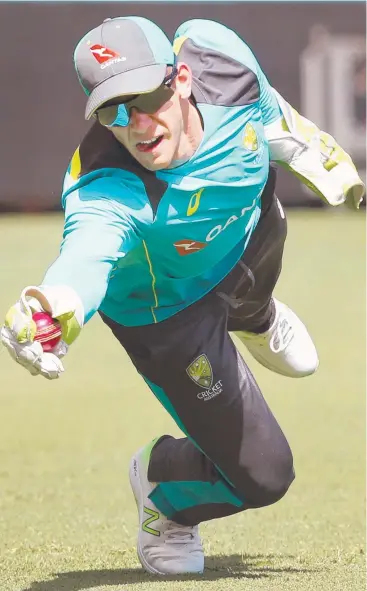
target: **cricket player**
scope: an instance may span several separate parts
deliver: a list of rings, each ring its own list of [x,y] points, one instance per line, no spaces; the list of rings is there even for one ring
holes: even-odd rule
[[[85,117],[95,121],[71,159],[65,178],[62,199],[66,219],[59,258],[48,268],[41,285],[24,287],[18,302],[7,313],[0,337],[12,356],[32,374],[55,380],[64,371],[61,358],[97,311],[131,359],[140,376],[183,431],[184,437],[159,436],[134,455],[129,476],[139,512],[138,556],[145,570],[158,575],[203,572],[204,558],[198,523],[275,503],[284,496],[295,476],[291,451],[283,433],[228,332],[235,332],[256,360],[270,370],[289,377],[309,376],[318,368],[318,354],[305,326],[293,311],[272,295],[280,272],[286,231],[286,217],[275,194],[276,172],[273,162],[286,167],[333,207],[343,203],[357,209],[365,189],[349,156],[332,138],[296,112],[269,83],[250,48],[235,32],[214,21],[192,20],[179,26],[172,44],[158,26],[143,17],[110,18],[86,34],[76,47],[74,59],[79,81],[87,96]],[[31,313],[44,310],[62,323],[63,339],[52,354],[43,352],[40,343],[34,342],[35,326]]]

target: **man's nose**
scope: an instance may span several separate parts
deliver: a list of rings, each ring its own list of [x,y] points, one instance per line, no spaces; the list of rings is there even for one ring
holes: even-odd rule
[[[130,126],[134,128],[135,131],[143,133],[151,126],[152,122],[151,116],[136,108],[135,106],[130,109]]]

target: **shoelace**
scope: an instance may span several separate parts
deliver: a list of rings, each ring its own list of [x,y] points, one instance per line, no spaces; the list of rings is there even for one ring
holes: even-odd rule
[[[165,542],[168,543],[175,544],[189,543],[194,540],[194,526],[184,526],[176,523],[172,521],[168,525],[166,531],[165,529],[166,538]]]
[[[294,333],[291,325],[285,317],[278,320],[275,330],[271,337],[270,342],[270,349],[275,353],[279,353],[284,351],[294,337]]]

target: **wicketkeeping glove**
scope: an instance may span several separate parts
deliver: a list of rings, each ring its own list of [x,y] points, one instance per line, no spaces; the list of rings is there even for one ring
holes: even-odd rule
[[[319,129],[315,124],[298,113],[276,90],[272,89],[284,117],[264,127],[268,142],[271,160],[287,169],[324,201],[333,206],[337,206],[343,203],[351,209],[358,209],[363,199],[366,189],[350,156],[336,141],[332,136]]]
[[[9,309],[5,319],[5,323],[0,332],[0,339],[16,362],[22,365],[33,375],[42,375],[50,380],[58,378],[64,370],[63,363],[59,360],[68,352],[68,346],[73,342],[80,332],[83,325],[84,315],[82,302],[74,290],[66,286],[42,286],[38,287],[30,286],[23,290],[18,302]],[[44,352],[40,343],[35,341],[36,325],[32,318],[33,312],[45,311],[60,322],[62,330],[62,339],[55,348],[52,353]]]

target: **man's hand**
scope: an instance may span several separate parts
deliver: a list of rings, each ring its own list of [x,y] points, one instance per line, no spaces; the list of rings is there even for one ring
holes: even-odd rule
[[[312,122],[301,115],[289,104],[282,97],[277,91],[273,89],[283,116],[265,127],[265,134],[268,141],[271,160],[277,163],[291,172],[304,184],[327,203],[333,206],[337,206],[343,203],[349,208],[355,210],[359,208],[365,194],[366,188],[349,154],[343,150],[332,136],[321,130]]]
[[[60,359],[68,352],[68,346],[76,337],[79,333],[83,324],[83,307],[77,295],[69,288],[61,286],[28,287],[24,289],[18,302],[10,308],[6,316],[4,325],[0,331],[0,339],[15,361],[27,369],[33,375],[41,375],[51,380],[59,377],[64,370],[63,365]],[[33,312],[45,311],[60,321],[62,328],[62,339],[54,349],[52,353],[45,353],[40,343],[35,341],[36,325],[32,318]]]
[[[40,343],[35,341],[28,341],[24,343],[19,343],[16,338],[14,333],[10,328],[3,326],[0,333],[1,340],[15,361],[24,367],[34,376],[40,374],[50,380],[58,378],[64,370],[60,357],[66,354],[67,350],[67,345],[61,341],[57,346],[53,353],[44,353]]]

